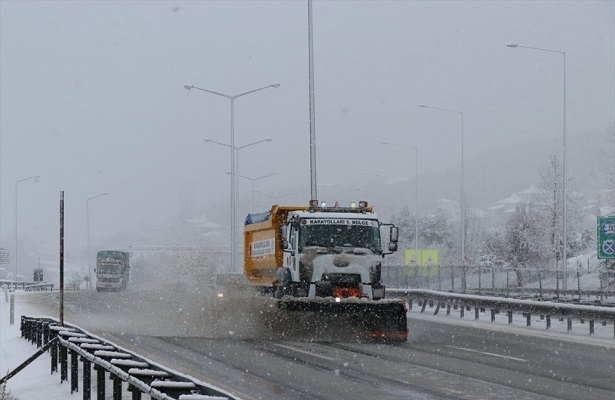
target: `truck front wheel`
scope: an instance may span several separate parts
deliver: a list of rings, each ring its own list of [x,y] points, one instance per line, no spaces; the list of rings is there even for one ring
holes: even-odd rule
[[[274,292],[274,297],[279,299],[284,296],[291,294],[291,282],[292,278],[290,269],[286,267],[280,268],[276,271],[276,275],[278,282],[275,293]]]

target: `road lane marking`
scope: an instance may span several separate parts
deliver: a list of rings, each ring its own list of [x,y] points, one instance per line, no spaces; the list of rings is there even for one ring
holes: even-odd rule
[[[291,350],[295,351],[309,355],[331,361],[336,361],[336,359],[320,355],[307,351],[303,350],[290,346],[279,344],[273,344],[276,346],[285,348]]]
[[[456,349],[464,351],[477,353],[481,354],[486,355],[497,357],[514,360],[524,362],[528,362],[526,361],[528,360],[509,356],[487,352],[483,352],[476,350],[458,347],[454,346],[446,345],[445,347],[453,348]]]

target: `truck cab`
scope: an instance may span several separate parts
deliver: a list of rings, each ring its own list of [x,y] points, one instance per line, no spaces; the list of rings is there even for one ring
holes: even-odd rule
[[[385,288],[381,283],[382,258],[396,250],[398,231],[393,225],[380,223],[377,216],[366,202],[359,202],[358,206],[345,207],[311,204],[309,209],[289,212],[285,223],[281,228],[282,245],[284,253],[283,266],[276,271],[279,283],[276,293],[276,297],[287,295],[312,298],[316,297],[357,298],[381,299],[385,297]],[[383,250],[381,235],[382,228],[389,226],[388,251]]]

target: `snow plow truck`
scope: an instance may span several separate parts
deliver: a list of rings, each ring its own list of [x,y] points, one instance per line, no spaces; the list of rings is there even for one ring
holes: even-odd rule
[[[386,299],[386,290],[381,281],[381,269],[384,256],[397,250],[398,228],[390,224],[381,223],[371,207],[363,200],[348,207],[330,206],[312,199],[308,206],[286,206],[274,205],[269,212],[247,215],[244,226],[244,273],[252,285],[257,287],[262,294],[275,297],[279,308],[291,311],[317,312],[346,318],[373,339],[392,341],[406,341],[408,335],[406,302],[399,299]],[[380,232],[388,232],[388,250],[384,251]]]

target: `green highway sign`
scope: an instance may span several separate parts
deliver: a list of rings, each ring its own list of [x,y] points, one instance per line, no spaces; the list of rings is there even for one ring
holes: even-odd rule
[[[615,217],[598,217],[598,229],[597,233],[598,245],[598,259],[615,259]]]

